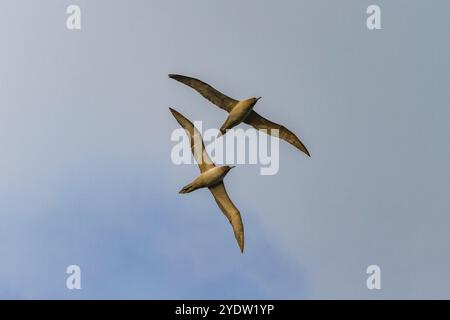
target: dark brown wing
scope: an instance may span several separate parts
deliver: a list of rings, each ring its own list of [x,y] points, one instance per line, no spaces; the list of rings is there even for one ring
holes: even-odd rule
[[[171,108],[169,108],[171,112],[177,121],[185,130],[188,135],[191,145],[191,150],[197,163],[199,166],[201,173],[202,173],[216,166],[215,165],[210,158],[207,153],[200,133],[190,121],[181,114],[175,110]]]
[[[220,92],[208,84],[197,79],[181,75],[173,74],[169,74],[169,77],[178,81],[192,88],[201,94],[205,98],[217,106],[229,112],[230,112],[233,107],[238,101],[231,98]]]
[[[218,205],[231,224],[234,232],[234,234],[240,248],[242,253],[244,249],[244,229],[240,213],[231,200],[228,195],[222,181],[214,186],[209,188],[213,195]]]
[[[243,121],[259,130],[262,129],[266,129],[268,134],[276,136],[276,132],[272,132],[272,129],[278,129],[278,134],[279,138],[284,140],[288,142],[303,152],[307,155],[310,156],[309,152],[305,146],[295,134],[283,126],[276,123],[270,121],[266,119],[254,111],[252,111],[247,118]]]

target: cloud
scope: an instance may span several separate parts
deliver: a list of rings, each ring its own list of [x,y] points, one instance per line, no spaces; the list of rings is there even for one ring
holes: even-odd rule
[[[10,27],[0,29],[10,49],[0,52],[2,94],[0,98],[0,252],[3,262],[0,271],[1,298],[413,298],[448,297],[450,285],[445,281],[448,264],[448,191],[448,109],[444,108],[448,99],[445,50],[431,51],[445,43],[445,19],[434,19],[448,10],[401,3],[382,6],[383,14],[412,21],[422,14],[420,29],[392,18],[382,34],[368,34],[364,27],[364,5],[304,4],[294,1],[285,4],[250,2],[240,4],[239,10],[227,3],[177,3],[177,11],[168,2],[154,2],[150,11],[140,3],[124,8],[121,2],[108,2],[108,10],[101,3],[81,2],[82,14],[90,14],[80,34],[68,34],[57,8],[49,2],[36,8],[45,22],[4,19]],[[196,166],[174,166],[170,161],[170,132],[178,127],[166,108],[173,105],[192,120],[203,120],[205,127],[218,127],[226,115],[191,90],[166,78],[167,72],[183,73],[202,78],[236,98],[263,95],[257,111],[273,120],[283,122],[303,139],[313,156],[310,160],[286,143],[280,143],[280,172],[274,176],[260,176],[258,166],[239,166],[225,178],[230,195],[242,213],[246,229],[246,253],[240,255],[230,228],[209,194],[203,189],[183,197],[176,192],[199,174]],[[82,291],[76,292],[65,289],[65,268],[72,263],[82,267]],[[382,290],[376,293],[365,288],[366,268],[370,264],[379,264],[382,271]],[[21,16],[22,8],[12,4],[7,14]]]

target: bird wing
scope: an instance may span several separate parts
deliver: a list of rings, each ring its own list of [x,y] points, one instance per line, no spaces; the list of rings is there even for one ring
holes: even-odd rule
[[[181,75],[173,74],[169,74],[169,77],[178,81],[192,88],[202,95],[205,98],[220,108],[225,110],[230,113],[234,105],[238,103],[238,101],[231,98],[220,92],[208,84],[197,79]]]
[[[244,122],[254,127],[259,130],[262,129],[266,129],[268,134],[276,136],[275,132],[272,133],[272,129],[278,129],[278,137],[288,142],[303,152],[307,155],[310,156],[309,152],[305,146],[295,134],[283,126],[266,119],[254,111],[253,111],[245,118]]]
[[[190,121],[181,114],[175,110],[171,108],[169,108],[171,112],[177,121],[185,130],[190,140],[191,146],[191,150],[198,165],[202,173],[214,167],[216,167],[208,155],[205,148],[202,137],[200,133]]]
[[[218,205],[231,224],[234,232],[234,234],[240,248],[242,253],[244,249],[244,229],[243,224],[239,210],[235,206],[229,197],[227,193],[223,182],[221,182],[209,188],[213,195]]]

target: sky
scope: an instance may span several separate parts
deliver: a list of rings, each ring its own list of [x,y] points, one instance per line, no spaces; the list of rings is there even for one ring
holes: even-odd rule
[[[450,299],[450,132],[449,85],[450,77],[450,3],[446,1],[296,1],[225,0],[159,1],[8,0],[0,3],[0,220],[0,299]],[[200,173],[195,165],[174,165],[171,160],[171,132],[179,127],[167,108],[174,107],[191,120],[202,120],[204,127],[218,128],[227,115],[190,89],[166,77],[170,72],[198,77],[237,99],[262,96],[254,110],[298,133],[313,157],[307,158],[289,144],[280,142],[280,171],[274,176],[261,176],[259,165],[239,165],[224,178],[227,190],[243,217],[246,235],[245,254],[240,254],[230,228],[207,189],[180,196],[177,192]],[[381,9],[382,29],[370,31],[366,26],[366,7],[377,3]],[[81,30],[66,29],[66,8],[73,3],[81,7]],[[81,290],[66,289],[67,266],[81,266]],[[368,290],[366,267],[377,264],[381,271],[381,290]]]

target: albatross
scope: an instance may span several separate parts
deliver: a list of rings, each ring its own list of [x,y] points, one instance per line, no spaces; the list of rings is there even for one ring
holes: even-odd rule
[[[191,150],[198,165],[201,173],[197,178],[187,185],[182,188],[179,193],[185,194],[201,188],[208,188],[211,192],[217,204],[232,226],[236,239],[242,254],[244,249],[244,232],[243,225],[240,213],[229,197],[226,190],[223,181],[223,177],[234,167],[229,165],[221,166],[216,166],[207,154],[203,140],[200,133],[191,122],[181,114],[172,108],[169,108],[171,112],[177,121],[185,130],[190,140]]]
[[[198,79],[182,75],[174,74],[169,74],[169,78],[176,80],[192,88],[215,105],[229,113],[229,115],[219,130],[221,134],[225,134],[227,130],[232,128],[242,122],[250,125],[259,130],[265,130],[266,133],[276,136],[286,141],[310,157],[310,153],[302,142],[295,134],[285,127],[269,120],[263,117],[252,109],[261,97],[254,97],[242,100],[235,100],[217,90],[210,85]]]

